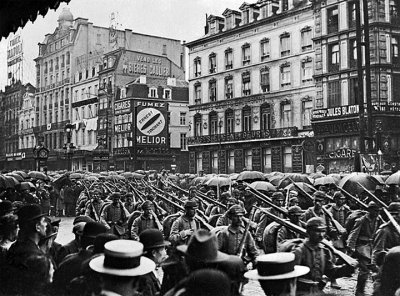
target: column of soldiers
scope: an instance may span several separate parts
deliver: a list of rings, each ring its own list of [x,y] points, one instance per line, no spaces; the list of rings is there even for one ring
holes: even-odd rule
[[[317,190],[310,196],[305,197],[302,191],[278,192],[263,194],[244,185],[216,192],[204,187],[191,187],[187,191],[172,183],[163,181],[159,184],[144,181],[108,188],[101,183],[84,186],[74,206],[77,215],[73,224],[74,240],[62,247],[54,242],[57,231],[57,222],[47,218],[48,212],[34,204],[25,205],[18,209],[12,206],[1,213],[0,224],[1,237],[3,241],[0,263],[8,272],[0,278],[3,293],[28,295],[29,287],[15,290],[16,278],[27,280],[25,267],[29,265],[29,272],[34,272],[36,268],[49,266],[47,277],[40,280],[46,284],[36,289],[44,293],[56,293],[60,295],[89,295],[93,293],[103,295],[125,295],[134,291],[135,295],[196,295],[192,294],[179,294],[182,290],[190,291],[194,273],[204,271],[202,275],[217,272],[214,277],[226,282],[226,295],[240,295],[247,278],[258,279],[267,295],[276,295],[276,289],[292,293],[293,286],[288,284],[278,288],[274,286],[274,280],[297,278],[297,295],[321,294],[329,280],[331,288],[340,288],[335,279],[352,275],[357,265],[359,271],[357,280],[356,295],[364,295],[366,282],[371,271],[379,283],[384,282],[382,270],[387,252],[392,248],[400,245],[400,234],[394,222],[381,213],[382,204],[372,201],[357,210],[350,210],[346,202],[357,197],[344,195],[333,187],[329,190]],[[305,267],[306,273],[291,271],[292,278],[285,273],[271,277],[262,270],[267,264],[290,264],[280,262],[274,254],[278,252],[292,253],[294,257],[288,257],[287,261]],[[396,222],[400,222],[400,202],[391,202],[386,210]],[[304,211],[299,205],[299,198],[312,198],[312,205]],[[128,291],[113,287],[113,282],[129,285]],[[126,259],[126,264],[113,257],[116,253]],[[140,258],[140,263],[127,263],[131,257]],[[20,232],[15,234],[16,220],[12,217],[18,217]],[[377,284],[376,290],[383,291],[385,287]],[[118,239],[120,246],[110,243]],[[0,208],[10,204],[2,201]],[[134,272],[142,268],[143,272]]]

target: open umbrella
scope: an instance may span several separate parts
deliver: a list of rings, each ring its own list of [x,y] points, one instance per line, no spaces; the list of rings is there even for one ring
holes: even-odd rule
[[[391,175],[386,179],[385,183],[388,185],[400,185],[400,171],[397,172]]]
[[[98,177],[91,175],[87,176],[84,178],[89,181],[98,181],[99,180]]]
[[[242,171],[238,176],[236,180],[241,181],[252,180],[256,181],[257,180],[264,180],[264,175],[262,172],[256,171]]]
[[[42,172],[36,171],[32,171],[28,173],[29,176],[34,179],[48,181],[49,179],[47,175]]]
[[[11,173],[16,174],[18,174],[19,175],[25,179],[29,179],[31,177],[28,175],[29,174],[23,171],[14,171]]]
[[[272,184],[270,182],[264,181],[256,181],[252,183],[249,186],[254,189],[258,190],[269,191],[276,191],[276,187]]]
[[[204,177],[196,177],[191,180],[190,185],[204,184],[202,183],[205,182],[206,178],[207,177],[202,176]]]
[[[4,177],[6,180],[6,188],[14,188],[21,183],[16,179],[14,177],[5,175]]]
[[[35,185],[33,183],[29,182],[21,182],[20,184],[16,186],[18,190],[23,191],[23,190],[27,190],[32,191],[36,189]]]
[[[135,172],[139,174],[145,175],[146,174],[144,170],[136,170]]]
[[[75,180],[79,179],[83,179],[84,177],[84,175],[80,173],[73,173],[69,175],[69,178],[72,179],[77,179]]]
[[[228,178],[225,177],[215,176],[206,181],[205,182],[204,184],[208,186],[228,186],[230,185],[232,181]]]
[[[297,182],[301,182],[306,183],[311,185],[312,183],[309,177],[305,175],[301,174],[292,173],[290,174],[286,174],[284,178],[280,181],[279,180],[278,187],[280,188],[284,188],[288,185],[291,184],[291,181]]]
[[[336,184],[340,181],[330,176],[324,176],[326,177],[322,177],[314,180],[314,186],[324,185],[335,184]]]
[[[365,191],[364,190],[357,182],[361,184],[368,190],[374,191],[375,190],[378,183],[372,176],[365,173],[358,173],[354,172],[346,176],[340,180],[338,186],[344,189],[350,193],[351,194],[360,194]]]
[[[327,176],[326,175],[320,172],[316,172],[318,173],[314,173],[310,174],[309,178],[310,177],[312,179],[317,179],[323,177]]]
[[[237,180],[237,177],[240,175],[237,173],[233,173],[229,175],[229,178],[232,180]]]
[[[313,186],[307,183],[301,182],[295,182],[295,184],[299,186],[301,188],[306,192],[309,193],[313,193],[315,191],[315,187],[314,189]],[[283,188],[286,190],[293,190],[298,191],[295,186],[294,184],[290,184]]]
[[[22,176],[16,173],[8,173],[4,175],[6,176],[10,176],[14,178],[20,182],[24,182],[25,180]]]

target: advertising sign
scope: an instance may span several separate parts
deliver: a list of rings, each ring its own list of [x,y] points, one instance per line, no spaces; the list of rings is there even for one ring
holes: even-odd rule
[[[357,114],[359,114],[359,105],[346,105],[344,106],[334,107],[330,108],[320,109],[314,110],[312,115],[313,119],[318,119],[335,117],[339,117]]]
[[[379,167],[380,164],[379,157],[377,154],[360,154],[361,169],[363,172],[370,173],[379,173],[380,168]]]
[[[137,146],[168,146],[168,124],[167,120],[168,104],[163,101],[147,100],[137,99],[133,101],[135,105],[134,109],[135,117],[135,122],[136,134],[135,134]]]
[[[166,58],[147,54],[137,53],[130,53],[132,52],[126,54],[126,57],[124,61],[122,70],[124,74],[138,75],[143,75],[157,77],[169,77],[171,72],[171,66],[170,61]]]

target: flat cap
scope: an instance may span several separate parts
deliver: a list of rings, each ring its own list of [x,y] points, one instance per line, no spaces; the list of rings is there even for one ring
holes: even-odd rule
[[[323,219],[319,217],[313,217],[307,221],[307,229],[316,231],[320,230],[321,231],[325,231],[326,229],[326,225],[324,219]]]

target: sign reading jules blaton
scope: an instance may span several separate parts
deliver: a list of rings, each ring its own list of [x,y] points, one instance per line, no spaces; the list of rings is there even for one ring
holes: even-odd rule
[[[141,146],[167,146],[168,142],[168,124],[167,120],[168,106],[167,102],[161,101],[150,100],[134,99],[134,106],[136,134],[136,145]]]

